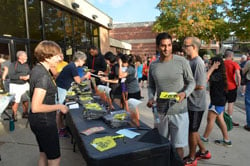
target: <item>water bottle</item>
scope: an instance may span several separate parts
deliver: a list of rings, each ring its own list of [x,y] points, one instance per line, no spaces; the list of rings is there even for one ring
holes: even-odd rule
[[[15,127],[14,119],[12,117],[9,121],[9,129],[10,131],[14,131]]]
[[[160,119],[158,114],[157,107],[156,103],[154,103],[152,107],[152,110],[154,118],[154,127],[157,128],[160,122]]]

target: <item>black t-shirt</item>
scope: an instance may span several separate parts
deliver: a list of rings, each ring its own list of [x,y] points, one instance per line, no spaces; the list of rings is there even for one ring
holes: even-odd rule
[[[221,106],[225,106],[226,102],[226,97],[225,84],[223,79],[222,74],[216,71],[214,71],[210,77],[209,81],[210,87],[210,93],[211,103],[212,105]]]
[[[119,79],[119,64],[116,63],[116,64],[112,66],[111,70],[108,77],[110,77],[108,78],[112,80],[115,79]],[[118,83],[110,83],[111,93],[115,95],[121,95],[121,92],[120,79]]]
[[[32,70],[30,76],[30,88],[31,100],[34,92],[35,87],[36,88],[40,88],[46,90],[46,94],[44,100],[43,99],[43,104],[46,104],[51,105],[55,104],[55,96],[57,92],[57,88],[54,82],[52,77],[48,71],[40,64],[37,64]]]

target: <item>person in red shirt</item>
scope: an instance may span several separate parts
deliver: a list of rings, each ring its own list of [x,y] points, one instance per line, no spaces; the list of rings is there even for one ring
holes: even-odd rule
[[[233,106],[235,101],[236,101],[237,95],[237,87],[240,86],[241,80],[240,72],[240,68],[239,64],[233,61],[234,54],[233,51],[229,50],[228,49],[225,53],[225,59],[224,63],[226,68],[226,72],[228,85],[228,90],[226,94],[226,96],[228,104],[228,113],[232,119],[233,110]],[[234,122],[233,123],[234,126],[239,126],[239,124]]]

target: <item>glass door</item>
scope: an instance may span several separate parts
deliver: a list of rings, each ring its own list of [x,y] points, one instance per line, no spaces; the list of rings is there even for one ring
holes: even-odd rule
[[[25,51],[27,53],[28,57],[28,63],[30,63],[31,58],[30,56],[28,40],[24,39],[14,39],[0,38],[0,54],[3,54],[9,57],[9,59],[11,62],[16,61],[16,52],[20,50]]]
[[[2,39],[2,41],[0,38],[0,52],[1,56],[2,56],[6,59],[11,60],[12,55],[13,53],[11,47],[11,42],[10,40],[6,40]]]

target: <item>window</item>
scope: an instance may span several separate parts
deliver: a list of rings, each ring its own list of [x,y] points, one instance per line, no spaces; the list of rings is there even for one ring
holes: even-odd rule
[[[42,35],[42,26],[40,22],[41,19],[40,14],[40,7],[39,0],[27,0],[27,5],[29,24],[29,31],[30,37],[31,39],[35,39],[40,40]]]
[[[25,16],[24,1],[18,0],[1,0],[0,3],[0,35],[12,36],[14,37],[25,38],[26,36],[26,27]]]
[[[64,27],[63,12],[62,10],[47,3],[44,3],[44,22],[45,28],[44,26],[45,32],[45,38],[48,40],[52,40],[59,43],[63,41],[64,39]]]

